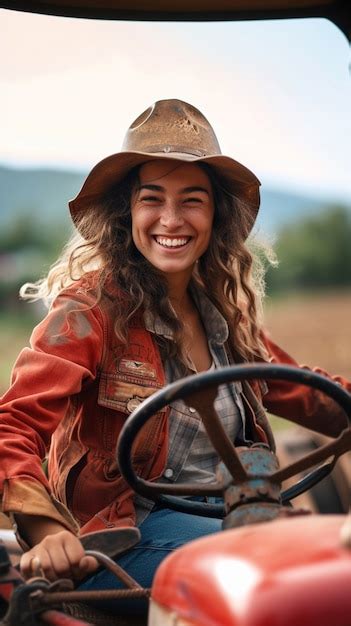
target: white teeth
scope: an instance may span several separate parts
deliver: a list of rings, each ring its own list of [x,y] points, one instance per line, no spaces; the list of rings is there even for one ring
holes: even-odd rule
[[[189,238],[173,238],[159,237],[155,237],[157,243],[163,246],[168,247],[177,247],[185,245],[189,240]]]

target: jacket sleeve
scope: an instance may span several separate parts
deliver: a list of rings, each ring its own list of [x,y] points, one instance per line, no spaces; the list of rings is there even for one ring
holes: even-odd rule
[[[268,391],[263,400],[266,408],[269,412],[292,421],[309,429],[334,437],[338,436],[348,423],[346,414],[337,403],[321,391],[299,384],[277,380],[267,380]],[[312,369],[302,365],[298,365],[294,359],[272,341],[267,335],[263,333],[262,338],[267,349],[270,363],[291,365],[312,371],[327,377],[351,392],[351,383],[339,376],[331,376],[323,370],[316,367]]]
[[[70,406],[72,398],[95,378],[103,347],[104,324],[102,314],[98,306],[93,306],[93,298],[72,288],[58,296],[46,318],[34,329],[29,347],[21,351],[13,370],[11,386],[0,402],[0,493],[3,513],[23,513],[44,515],[59,521],[72,530],[78,529],[69,512],[51,496],[47,478],[42,468],[42,462],[50,445],[51,435]]]

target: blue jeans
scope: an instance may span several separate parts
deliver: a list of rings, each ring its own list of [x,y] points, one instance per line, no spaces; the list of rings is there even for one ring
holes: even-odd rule
[[[155,508],[140,526],[141,540],[137,545],[116,560],[139,584],[145,587],[151,587],[155,572],[163,559],[173,551],[188,542],[195,539],[220,531],[222,524],[222,520],[177,512],[167,508]],[[142,599],[134,599],[105,602],[95,605],[108,612],[124,614],[132,614],[136,615],[145,613],[147,609],[147,601]],[[79,590],[102,590],[123,588],[123,584],[119,582],[115,576],[106,570],[102,570],[85,581],[80,585]]]

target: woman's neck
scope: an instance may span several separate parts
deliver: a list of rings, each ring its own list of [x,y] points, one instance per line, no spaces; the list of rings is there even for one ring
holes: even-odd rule
[[[181,297],[177,296],[173,298],[170,294],[169,300],[178,318],[182,318],[183,320],[196,311],[196,308],[192,299],[189,293],[185,292]]]
[[[169,299],[174,309],[177,314],[189,312],[193,310],[194,306],[193,301],[189,293],[188,289],[191,277],[191,274],[187,277],[174,275],[171,278],[167,277],[168,287]]]

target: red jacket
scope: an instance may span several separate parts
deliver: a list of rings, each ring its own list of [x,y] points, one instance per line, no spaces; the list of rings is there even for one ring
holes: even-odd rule
[[[105,295],[99,304],[95,304],[95,293],[83,280],[59,294],[46,318],[34,329],[30,347],[22,351],[14,367],[12,385],[0,403],[0,490],[3,512],[45,515],[59,521],[75,531],[81,526],[81,532],[136,523],[132,493],[119,473],[115,457],[115,448],[119,433],[127,417],[139,400],[150,395],[165,384],[164,373],[159,351],[152,334],[144,329],[142,315],[135,316],[131,323],[127,345],[118,340],[114,331],[114,296]],[[246,409],[255,426],[257,438],[270,440],[269,427],[260,403],[261,399],[268,411],[332,436],[338,435],[346,423],[345,416],[335,403],[319,392],[303,386],[279,381],[268,381],[268,392],[262,397],[261,386],[253,385],[256,395],[246,399]],[[154,417],[138,438],[133,455],[136,471],[144,478],[155,479],[161,475],[167,458],[167,409]],[[294,360],[265,336],[264,340],[272,362],[296,365]],[[48,480],[42,468],[42,461],[49,451]],[[351,384],[340,378],[334,378],[351,391]]]

